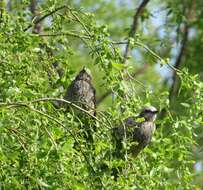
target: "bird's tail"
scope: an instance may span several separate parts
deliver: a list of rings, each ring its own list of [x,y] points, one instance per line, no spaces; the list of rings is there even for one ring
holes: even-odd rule
[[[147,146],[142,143],[137,144],[139,145],[133,145],[131,149],[131,152],[133,157],[137,157],[137,156],[141,151],[142,150]]]

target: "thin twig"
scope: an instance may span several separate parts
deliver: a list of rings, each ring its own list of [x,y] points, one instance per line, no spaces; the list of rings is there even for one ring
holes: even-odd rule
[[[135,40],[134,45],[136,45],[143,48],[148,52],[155,58],[161,62],[162,63],[167,64],[167,66],[175,72],[178,73],[176,72],[180,72],[180,70],[176,68],[172,65],[169,63],[165,61],[157,54],[146,45],[141,42],[137,41],[136,42]],[[125,44],[129,43],[127,41],[123,41],[117,42],[114,41],[111,43],[119,45]]]
[[[77,15],[78,14],[75,14],[71,9],[70,11],[71,15],[75,18],[77,22],[81,25],[87,34],[90,38],[89,39],[93,38],[92,37],[92,34],[91,33],[84,23]],[[84,42],[83,43],[87,45],[87,47],[89,47],[92,51],[93,53],[94,51],[96,53],[99,58],[100,56],[101,61],[104,62],[103,57],[97,50],[95,51],[95,48],[83,38],[80,39]]]
[[[105,123],[99,119],[95,116],[90,113],[90,112],[86,110],[74,103],[63,99],[55,98],[39,98],[41,99],[36,99],[29,102],[24,102],[10,103],[6,103],[2,102],[1,101],[0,106],[6,106],[10,108],[15,107],[20,107],[18,106],[22,107],[22,106],[26,107],[31,106],[29,105],[33,103],[46,102],[61,102],[67,104],[68,104],[74,108],[88,115],[92,118],[106,126],[108,128],[110,127]]]
[[[55,118],[45,113],[35,109],[29,106],[26,106],[33,111],[42,115],[50,119],[55,122],[59,125],[64,129],[69,132],[69,133],[73,138],[79,147],[80,150],[86,162],[94,174],[95,173],[97,172],[94,169],[94,168],[89,161],[86,155],[77,139],[73,133],[68,129],[66,127],[62,122]],[[100,182],[103,187],[103,183],[100,177],[99,178]]]
[[[131,27],[131,29],[129,33],[129,36],[127,37],[132,38],[136,35],[135,34],[137,29],[137,26],[138,20],[143,11],[143,10],[149,1],[150,0],[143,0],[139,7],[136,10],[135,14],[133,18],[133,23]],[[124,58],[123,63],[126,64],[129,53],[130,47],[130,39],[128,39],[128,40],[124,53]]]
[[[6,106],[13,105],[17,107],[25,107],[36,113],[37,113],[46,117],[52,121],[56,123],[71,135],[79,147],[80,151],[82,154],[85,160],[89,167],[95,175],[96,173],[96,172],[94,168],[89,161],[86,155],[77,139],[70,129],[69,129],[62,123],[63,122],[43,112],[32,107],[27,104],[23,103],[0,103],[0,106]],[[34,103],[42,101],[48,101],[48,98],[43,98],[45,99],[40,99],[32,101],[32,103]],[[102,186],[103,188],[104,186],[102,180],[99,176],[98,178]],[[60,100],[59,98],[58,100]]]
[[[45,34],[40,34],[38,35],[42,37],[46,37],[61,36],[70,36],[78,38],[91,39],[89,36],[82,35],[70,32],[66,31],[67,32],[59,33]]]
[[[52,15],[58,11],[69,7],[65,6],[67,5],[62,5],[64,6],[61,6],[46,14],[40,18],[36,20],[34,20],[34,22],[24,29],[24,32],[31,28],[32,26],[38,24],[39,23],[48,17]]]
[[[78,20],[78,24],[79,22],[84,29],[86,33],[90,36],[91,36],[91,34],[87,27],[86,26],[80,19],[73,11],[70,11],[70,12],[72,15],[76,20],[77,22]]]
[[[15,133],[17,133],[16,130],[15,130],[11,128],[12,129],[7,129],[10,131],[15,135],[18,141],[21,145],[25,152],[27,152],[27,149],[25,147],[25,143],[22,138],[18,135]]]
[[[130,78],[129,75],[125,78],[125,80],[129,80],[133,78],[131,78],[132,76],[135,80],[135,77],[144,73],[148,67],[148,65],[146,64],[144,65],[140,68],[141,69],[136,70],[133,74],[132,73]],[[97,102],[95,103],[98,105],[113,92],[110,90],[109,90],[102,95],[100,96],[102,97],[98,98]]]
[[[42,125],[42,126],[45,130],[50,139],[50,140],[53,144],[54,145],[56,150],[59,148],[57,148],[57,144],[54,139],[54,138],[51,133],[47,128],[46,126]]]
[[[46,102],[55,101],[64,103],[68,104],[73,107],[80,111],[83,111],[81,112],[85,113],[90,116],[94,119],[98,121],[100,120],[95,116],[93,115],[88,111],[86,110],[74,103],[73,102],[62,99],[56,98],[40,98],[42,99],[38,99],[30,101],[30,103]]]

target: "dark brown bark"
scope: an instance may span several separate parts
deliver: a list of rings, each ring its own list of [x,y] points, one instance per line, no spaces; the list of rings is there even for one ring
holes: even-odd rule
[[[138,21],[139,18],[147,4],[150,0],[143,0],[139,7],[136,10],[135,14],[133,18],[133,22],[130,30],[129,35],[128,37],[131,38],[129,37],[133,38],[135,35],[137,29]],[[128,40],[124,53],[124,58],[123,63],[126,64],[130,49],[130,40]]]
[[[185,9],[184,13],[186,20],[181,24],[183,24],[182,31],[182,38],[181,45],[178,56],[177,57],[174,65],[176,69],[181,70],[182,65],[183,63],[183,59],[186,53],[186,51],[189,35],[189,31],[190,25],[189,27],[190,20],[194,18],[194,13],[196,9],[196,2],[192,0],[190,4],[187,4],[187,8]],[[176,96],[179,88],[179,82],[177,74],[175,70],[174,69],[172,77],[173,81],[171,87],[169,91],[169,99],[171,103]]]
[[[184,23],[183,28],[183,35],[181,45],[179,52],[179,53],[175,62],[175,63],[174,67],[179,70],[181,67],[183,58],[185,54],[186,50],[186,48],[188,40],[189,27],[187,23]],[[173,97],[175,97],[177,95],[178,87],[178,77],[176,72],[174,69],[173,73],[172,78],[173,81],[171,87],[169,91],[169,98],[170,102],[172,101]]]

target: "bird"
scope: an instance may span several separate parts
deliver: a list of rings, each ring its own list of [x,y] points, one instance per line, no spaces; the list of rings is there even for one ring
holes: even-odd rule
[[[137,116],[131,116],[122,121],[122,123],[118,126],[114,127],[112,130],[113,139],[115,144],[115,149],[112,154],[114,158],[119,159],[124,159],[125,157],[125,153],[123,151],[123,143],[124,139],[127,139],[130,144],[130,148],[129,151],[135,159],[141,151],[151,142],[152,136],[154,132],[156,127],[154,122],[156,119],[156,115],[158,111],[155,107],[151,106],[145,106],[141,111],[139,115]],[[115,181],[118,181],[117,180],[119,176],[119,172],[122,171],[122,164],[121,166],[113,167],[111,170]],[[102,164],[103,168],[109,168],[104,164]]]
[[[138,116],[133,116],[129,117],[122,122],[122,124],[117,127],[113,128],[113,133],[116,139],[117,145],[118,155],[120,155],[121,145],[122,147],[122,142],[124,138],[125,137],[131,141],[131,142],[135,142],[134,144],[132,143],[132,145],[130,149],[130,153],[131,152],[133,157],[137,157],[137,156],[151,141],[154,132],[156,128],[154,121],[156,120],[156,118],[158,111],[155,107],[151,106],[147,106],[143,108]]]
[[[86,67],[83,67],[83,68],[75,78],[67,89],[64,99],[76,104],[77,105],[88,111],[95,116],[96,116],[96,110],[95,112],[96,106],[96,91],[92,84],[92,79],[91,75],[89,71]]]
[[[84,129],[82,134],[81,135],[85,138],[87,143],[92,145],[94,141],[93,135],[96,130],[96,125],[94,121],[94,120],[89,119],[91,118],[89,114],[96,116],[96,91],[92,83],[92,79],[90,71],[85,67],[83,67],[83,68],[78,74],[72,82],[67,89],[64,99],[71,102],[75,104],[84,110],[89,112],[88,116],[84,111],[76,109],[73,109],[74,113],[80,120],[83,123],[82,128]],[[67,112],[71,106],[72,109],[71,104],[68,108],[67,106]],[[77,143],[75,143],[74,147],[77,147]]]

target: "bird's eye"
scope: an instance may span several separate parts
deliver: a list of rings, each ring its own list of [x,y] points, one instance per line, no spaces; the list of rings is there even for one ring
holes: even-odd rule
[[[145,110],[145,113],[150,113],[152,111],[150,110]]]

